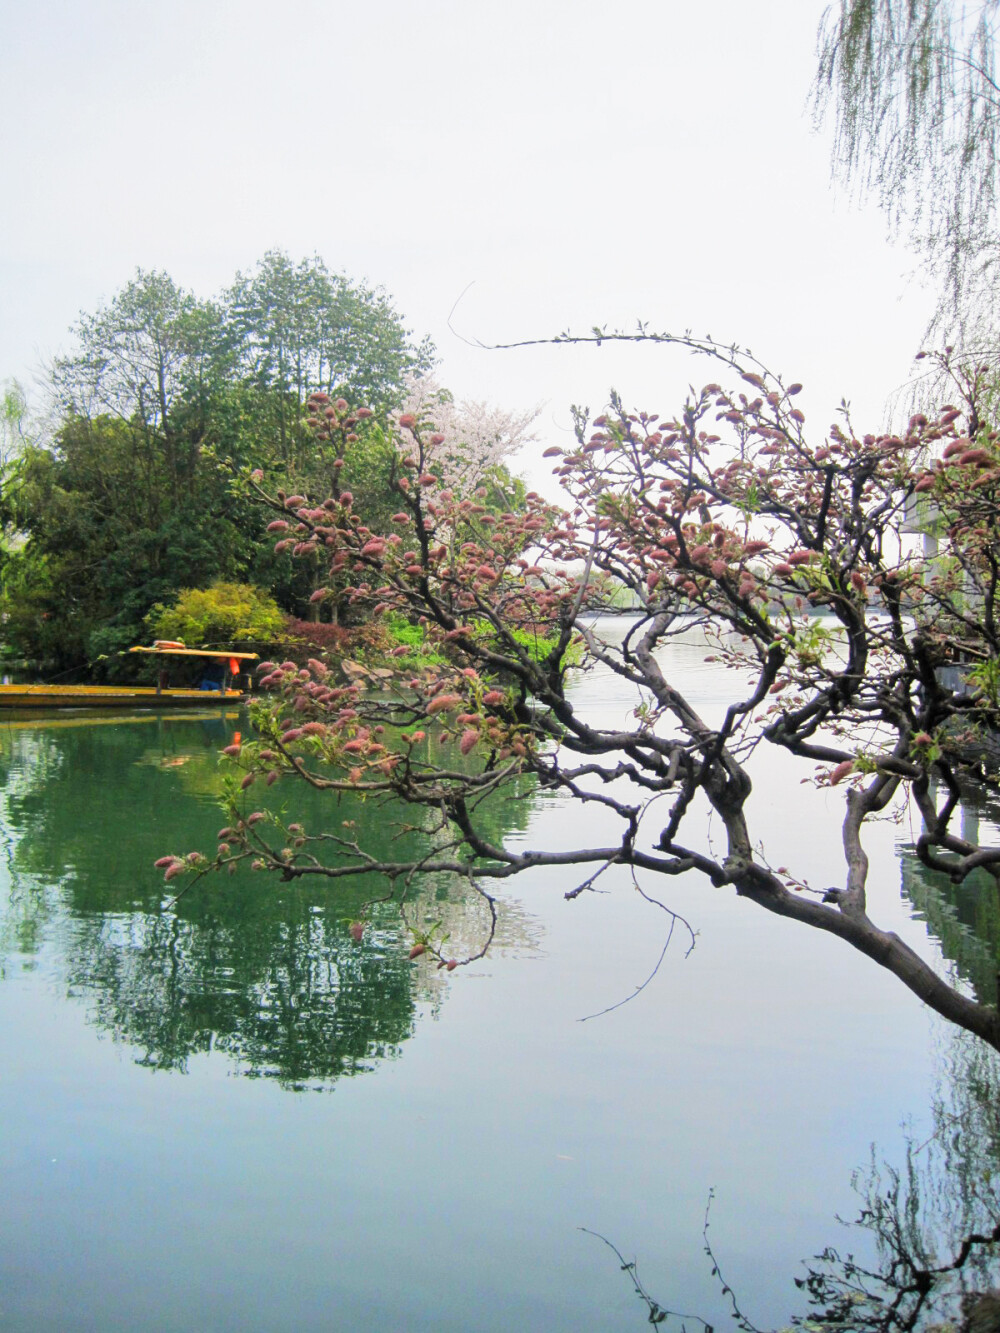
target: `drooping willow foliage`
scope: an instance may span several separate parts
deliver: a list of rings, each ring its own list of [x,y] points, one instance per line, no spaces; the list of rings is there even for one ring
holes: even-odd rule
[[[968,334],[991,326],[1000,252],[997,216],[1000,131],[1000,86],[997,81],[996,46],[999,0],[983,0],[967,7],[950,0],[840,0],[826,9],[820,26],[813,106],[817,121],[834,116],[834,171],[860,194],[876,194],[893,227],[917,245],[932,277],[940,284],[936,329]]]

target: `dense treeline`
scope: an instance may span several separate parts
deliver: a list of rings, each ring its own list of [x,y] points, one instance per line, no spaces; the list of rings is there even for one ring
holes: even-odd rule
[[[273,250],[248,274],[241,274],[217,300],[201,301],[161,272],[138,272],[107,306],[80,319],[74,330],[75,350],[51,366],[52,424],[46,438],[21,445],[15,466],[6,468],[1,505],[6,534],[2,599],[5,649],[56,673],[102,662],[102,671],[115,674],[117,653],[143,637],[145,620],[155,604],[169,602],[181,588],[204,588],[218,580],[253,583],[271,592],[288,613],[309,616],[309,570],[304,570],[262,539],[267,516],[246,500],[234,477],[257,467],[274,483],[307,492],[322,489],[331,463],[304,422],[303,403],[317,389],[375,410],[376,421],[402,402],[407,376],[427,373],[435,355],[429,340],[415,341],[385,294],[330,272],[319,258],[296,263]],[[350,484],[373,505],[385,494],[385,436],[374,429],[352,454]]]

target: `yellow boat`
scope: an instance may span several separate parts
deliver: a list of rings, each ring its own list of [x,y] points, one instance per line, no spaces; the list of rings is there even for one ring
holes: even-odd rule
[[[173,687],[169,685],[166,669],[161,669],[156,686],[108,686],[40,684],[36,685],[0,684],[0,709],[134,708],[199,707],[231,706],[248,698],[245,689],[230,687],[230,679],[239,677],[242,663],[258,660],[258,655],[253,653],[188,649],[181,642],[156,640],[153,645],[132,647],[131,653],[153,654],[159,658],[209,659],[203,665],[222,665],[221,680],[203,683],[200,687]]]

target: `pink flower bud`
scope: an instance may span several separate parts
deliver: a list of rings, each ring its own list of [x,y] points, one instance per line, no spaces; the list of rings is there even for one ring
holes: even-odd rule
[[[451,708],[461,703],[461,698],[456,694],[442,694],[431,700],[427,707],[426,711],[428,715],[433,715]]]

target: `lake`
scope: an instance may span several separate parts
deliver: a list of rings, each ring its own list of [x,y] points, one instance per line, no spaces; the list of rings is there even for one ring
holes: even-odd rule
[[[360,945],[347,928],[373,885],[284,884],[247,872],[204,880],[176,902],[152,862],[160,854],[215,847],[220,749],[249,727],[242,711],[220,716],[55,717],[0,722],[0,1329],[35,1330],[634,1330],[651,1317],[613,1245],[661,1308],[730,1326],[732,1307],[704,1247],[705,1212],[714,1257],[746,1317],[763,1330],[805,1312],[802,1263],[829,1245],[875,1255],[869,1235],[839,1226],[862,1206],[851,1178],[879,1163],[904,1168],[907,1143],[942,1236],[996,1156],[979,1121],[995,1120],[996,1063],[930,1013],[894,979],[838,941],[776,918],[694,877],[641,886],[683,914],[697,933],[694,950],[678,930],[661,960],[670,920],[621,874],[568,903],[569,869],[520,877],[504,886],[499,936],[486,960],[450,975],[406,958],[410,938],[392,907],[377,908]],[[869,831],[873,917],[975,986],[987,972],[975,885],[960,899],[928,880],[907,851],[916,831],[906,811]],[[803,786],[774,759],[757,757],[751,815],[769,856],[821,886],[840,877],[839,792]],[[599,837],[596,815],[557,796],[528,792],[495,815],[508,843],[559,848]],[[439,878],[422,887],[413,918],[442,921],[458,947],[480,938],[483,911],[461,884]],[[695,635],[669,648],[670,668],[705,714],[723,707],[731,679]],[[624,719],[636,701],[604,671],[581,677],[576,694],[595,717]],[[289,788],[280,796],[296,813],[369,827],[386,816]]]

